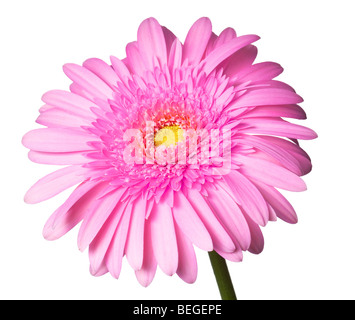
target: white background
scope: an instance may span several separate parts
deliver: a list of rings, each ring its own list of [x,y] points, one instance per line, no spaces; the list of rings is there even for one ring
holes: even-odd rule
[[[305,101],[302,105],[307,113],[309,119],[302,123],[316,130],[320,138],[300,144],[312,157],[314,169],[305,179],[309,191],[287,195],[298,213],[299,221],[298,225],[289,225],[281,221],[270,223],[263,230],[266,242],[264,252],[257,256],[246,253],[243,263],[228,263],[239,299],[355,299],[355,241],[354,132],[355,128],[354,27],[352,1],[209,1],[191,0],[169,1],[98,1],[81,0],[39,1],[0,1],[0,128],[1,132],[0,219],[0,299],[220,299],[207,254],[197,249],[199,268],[198,280],[192,285],[186,284],[176,276],[168,277],[158,269],[156,277],[147,289],[139,285],[126,260],[119,281],[107,275],[97,278],[90,275],[87,252],[80,253],[76,246],[77,227],[55,243],[42,239],[42,228],[49,215],[67,198],[68,192],[39,205],[26,205],[22,199],[26,191],[38,178],[52,171],[53,167],[31,163],[27,158],[27,151],[21,144],[22,135],[37,126],[34,122],[41,104],[41,94],[52,89],[67,89],[70,83],[60,68],[67,62],[81,63],[88,58],[97,57],[109,62],[109,55],[124,58],[126,43],[136,39],[137,28],[143,19],[153,16],[170,29],[183,41],[189,28],[198,17],[207,16],[211,18],[215,32],[219,33],[226,27],[236,28],[238,35],[256,33],[262,38],[256,44],[259,49],[258,61],[276,61],[286,69],[279,79],[293,86]]]

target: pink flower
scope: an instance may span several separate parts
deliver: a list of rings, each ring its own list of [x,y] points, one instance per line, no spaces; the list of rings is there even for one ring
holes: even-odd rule
[[[81,222],[78,238],[78,248],[83,251],[89,246],[90,272],[97,276],[110,272],[115,278],[119,276],[124,255],[135,272],[138,280],[144,287],[151,283],[158,265],[166,275],[178,274],[187,283],[194,282],[198,273],[194,246],[206,251],[215,251],[230,261],[242,261],[242,251],[261,253],[264,243],[260,227],[279,218],[289,223],[297,223],[296,213],[290,204],[277,189],[302,192],[307,188],[300,177],[311,171],[311,160],[299,146],[298,139],[316,139],[316,133],[310,129],[287,121],[282,118],[306,119],[306,115],[298,104],[304,100],[286,83],[272,80],[284,71],[279,64],[268,62],[253,64],[258,51],[253,44],[260,37],[253,35],[237,36],[233,29],[227,28],[218,36],[213,33],[209,18],[201,18],[192,25],[183,45],[171,31],[161,25],[152,17],[140,24],[137,42],[129,43],[126,48],[127,57],[121,60],[112,56],[110,65],[96,58],[85,61],[83,65],[66,64],[63,71],[73,82],[69,91],[56,90],[47,92],[42,99],[45,103],[36,122],[46,127],[28,132],[23,138],[23,145],[30,149],[28,158],[37,163],[67,166],[44,177],[31,187],[24,198],[27,203],[37,203],[48,199],[68,188],[78,185],[69,197],[50,217],[44,228],[44,237],[49,240],[56,240]]]

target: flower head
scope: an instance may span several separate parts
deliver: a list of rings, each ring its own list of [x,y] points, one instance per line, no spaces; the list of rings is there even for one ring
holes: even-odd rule
[[[257,53],[254,43],[260,37],[253,35],[237,36],[233,29],[227,28],[218,36],[213,33],[209,18],[201,18],[191,27],[183,44],[171,31],[161,25],[152,17],[140,24],[137,41],[128,44],[126,48],[127,57],[121,60],[112,56],[110,65],[99,59],[89,59],[81,65],[66,64],[63,71],[73,81],[69,92],[57,90],[47,92],[42,99],[45,103],[36,122],[46,127],[28,132],[23,139],[23,145],[30,149],[29,158],[36,163],[66,166],[39,180],[25,195],[26,203],[36,203],[51,198],[66,189],[78,185],[69,197],[53,214],[45,225],[43,233],[47,240],[56,240],[81,222],[77,244],[82,251],[89,247],[90,268],[92,275],[100,275],[110,272],[115,278],[119,277],[123,257],[126,257],[142,285],[147,286],[152,281],[158,265],[168,275],[178,274],[185,282],[194,282],[198,273],[194,246],[207,251],[214,250],[230,261],[242,261],[242,251],[261,253],[264,243],[260,227],[278,218],[290,223],[297,223],[297,216],[291,205],[277,189],[301,191],[307,189],[301,177],[311,171],[311,160],[298,144],[299,139],[312,139],[317,136],[311,129],[288,122],[282,118],[305,119],[305,114],[299,104],[303,99],[287,84],[273,79],[284,71],[280,65],[272,62],[254,63]]]

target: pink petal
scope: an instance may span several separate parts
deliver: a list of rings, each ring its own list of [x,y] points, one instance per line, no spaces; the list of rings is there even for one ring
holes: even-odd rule
[[[302,175],[302,167],[298,160],[293,155],[288,152],[283,148],[279,147],[279,146],[269,142],[261,137],[255,136],[245,135],[239,139],[234,140],[238,143],[246,144],[254,147],[269,155],[279,162],[283,166],[287,169],[298,175]]]
[[[253,221],[251,219],[247,214],[245,217],[249,226],[249,227],[251,234],[251,243],[249,248],[248,251],[254,254],[259,254],[263,251],[264,247],[264,238],[261,230],[258,224],[257,224]]]
[[[277,221],[277,216],[274,210],[268,202],[269,212],[269,221]]]
[[[167,51],[167,57],[169,57],[173,42],[178,38],[173,34],[173,32],[167,28],[163,26],[162,27],[162,28],[165,40]]]
[[[159,265],[163,272],[170,276],[176,273],[177,268],[178,264],[178,252],[173,218],[172,214],[171,209],[167,204],[163,203],[158,203],[160,204],[155,204],[149,217],[150,222],[152,243],[154,255]]]
[[[91,101],[81,96],[74,93],[60,90],[53,90],[46,93],[42,96],[42,100],[47,104],[54,107],[65,110],[68,112],[79,115],[85,118],[92,116],[90,109],[96,105]]]
[[[222,45],[237,37],[237,35],[234,29],[229,27],[229,28],[224,29],[217,38],[214,43],[214,48],[217,48]]]
[[[176,233],[177,239],[179,260],[177,272],[178,276],[184,281],[188,283],[195,283],[197,276],[197,262],[195,252],[192,244],[189,240],[180,229],[176,224],[175,226]]]
[[[299,106],[295,104],[290,105],[267,106],[261,106],[253,108],[252,110],[242,115],[242,119],[243,118],[268,117],[284,117],[298,119],[306,119],[306,115],[303,109]]]
[[[127,259],[129,263],[134,270],[138,270],[142,267],[143,259],[144,237],[144,232],[146,208],[146,201],[141,195],[133,202],[132,209],[132,213],[129,231],[126,244],[125,251]]]
[[[244,70],[240,72],[237,76],[238,81],[244,81],[242,82],[252,81],[256,81],[269,80],[273,79],[279,75],[283,72],[283,68],[278,64],[273,62],[261,62],[263,63],[258,63],[251,66],[247,69]]]
[[[297,104],[303,101],[303,99],[293,91],[277,88],[261,88],[263,89],[250,90],[241,96],[236,99],[236,101],[231,104],[229,108],[232,110],[239,108],[252,106],[269,105]]]
[[[58,170],[52,173],[45,176],[35,183],[27,192],[24,199],[26,203],[33,204],[41,202],[46,200],[75,185],[83,181],[84,179],[83,175],[87,170],[79,166],[70,166]]]
[[[160,201],[164,202],[169,205],[170,208],[173,208],[174,206],[174,195],[175,193],[173,189],[171,188],[166,188],[164,194],[161,196]]]
[[[147,68],[145,65],[137,44],[136,42],[132,42],[127,44],[126,49],[127,58],[129,63],[129,65],[133,72],[140,76],[144,77],[144,74]]]
[[[109,271],[113,277],[117,279],[119,277],[122,265],[122,259],[124,254],[124,250],[129,227],[130,220],[132,208],[132,204],[123,203],[123,210],[121,218],[111,242],[106,254],[105,259],[106,265]]]
[[[39,152],[31,150],[30,150],[28,154],[29,159],[34,162],[37,163],[43,164],[60,165],[77,165],[86,163],[88,160],[83,153],[79,152],[57,153]]]
[[[107,267],[106,267],[105,263],[103,263],[95,269],[90,265],[89,272],[90,270],[90,274],[96,277],[102,276],[103,275],[107,273],[108,271]]]
[[[103,97],[98,98],[98,97],[96,94],[89,91],[85,89],[77,83],[73,82],[69,87],[71,92],[77,95],[79,95],[86,99],[91,101],[96,104],[97,103],[99,99],[103,99]]]
[[[235,86],[237,92],[239,92],[240,97],[244,95],[246,91],[258,91],[262,89],[279,89],[289,91],[295,93],[296,93],[294,89],[289,85],[284,82],[283,82],[276,80],[263,80],[259,81],[253,81],[255,82],[250,81],[246,82],[242,81],[233,83]]]
[[[93,148],[88,145],[89,140],[90,141],[96,140],[97,138],[90,134],[80,129],[72,128],[43,128],[39,129],[36,129],[29,132],[23,137],[22,142],[24,146],[28,148],[36,151],[47,152],[68,152],[89,151]]]
[[[102,189],[106,187],[106,184],[92,181],[85,181],[76,188],[65,202],[53,213],[44,226],[43,233],[44,238],[48,240],[56,240],[65,234],[78,224],[82,220],[86,213],[86,209],[90,207],[96,200],[96,196]]]
[[[241,262],[243,259],[243,254],[242,250],[238,249],[233,252],[229,253],[223,252],[216,250],[217,253],[222,257],[227,260],[234,262]]]
[[[89,249],[89,255],[91,270],[92,273],[96,274],[100,268],[102,264],[105,264],[104,259],[107,251],[113,238],[120,220],[122,220],[122,215],[126,207],[122,202],[121,204],[117,205],[110,216],[104,224],[93,241],[91,243]]]
[[[202,57],[203,60],[206,56],[207,56],[214,50],[215,46],[215,41],[217,40],[218,36],[213,32],[212,32],[209,40],[207,44],[206,49]]]
[[[209,233],[191,205],[182,192],[174,192],[174,205],[172,210],[174,218],[177,224],[184,234],[189,238],[192,243],[203,250],[208,251],[212,251],[213,247],[212,240]]]
[[[116,206],[123,193],[127,189],[121,188],[110,193],[101,199],[97,199],[96,203],[90,209],[83,221],[80,227],[78,237],[78,244],[79,250],[84,251],[86,247],[90,244],[112,212]]]
[[[139,27],[138,32],[137,41],[139,50],[144,60],[148,65],[150,70],[153,70],[155,57],[157,58],[162,66],[167,64],[167,51],[165,39],[164,34],[162,28],[156,19],[150,18],[143,21]]]
[[[52,108],[43,112],[42,112],[36,120],[36,122],[42,125],[53,128],[60,128],[75,127],[79,128],[81,126],[89,125],[93,120],[85,118],[72,114],[66,112],[60,109]]]
[[[265,199],[271,206],[275,212],[278,217],[288,223],[293,224],[297,223],[298,220],[297,215],[294,209],[287,199],[276,189],[261,182],[257,181],[256,180],[256,184],[260,191],[263,195]]]
[[[233,98],[235,94],[234,92],[234,88],[232,87],[230,87],[227,89],[217,98],[215,103],[216,107],[221,107],[223,108],[229,104],[229,103]],[[215,97],[217,97],[218,93],[217,91]]]
[[[212,26],[211,21],[207,18],[201,18],[196,21],[190,29],[185,40],[183,48],[183,61],[187,59],[190,65],[196,65],[200,62],[202,57],[204,53],[212,32]]]
[[[117,75],[111,66],[110,66],[105,62],[100,59],[96,58],[92,58],[87,60],[83,63],[83,67],[84,67],[89,70],[97,76],[113,89],[117,88],[117,82],[121,80],[119,78]]]
[[[128,80],[130,80],[132,79],[131,74],[126,65],[119,59],[113,56],[110,57],[110,58],[112,65],[113,68],[116,73],[121,81],[127,85],[128,84]]]
[[[250,246],[251,238],[250,231],[247,223],[239,207],[235,201],[227,194],[225,190],[219,187],[209,186],[208,188],[206,187],[208,194],[207,200],[218,218],[223,224],[224,228],[228,231],[229,235],[234,237],[234,238],[243,250],[247,250]]]
[[[170,52],[169,59],[169,68],[171,73],[173,74],[173,71],[179,68],[180,68],[182,59],[182,46],[180,41],[176,38],[172,45]]]
[[[103,100],[111,99],[113,98],[112,94],[112,90],[106,83],[93,73],[84,67],[74,64],[70,63],[63,66],[63,71],[72,81],[91,94],[96,97]]]
[[[208,230],[212,239],[214,249],[218,249],[222,251],[228,252],[232,252],[235,250],[235,246],[231,238],[228,233],[214,214],[204,198],[199,191],[192,189],[188,189],[188,199],[190,203]]]
[[[288,122],[282,119],[276,118],[253,118],[251,119],[243,119],[241,123],[244,126],[238,131],[253,134],[264,134],[280,136],[297,139],[308,140],[316,139],[317,135],[313,130],[306,127]]]
[[[235,76],[237,78],[241,71],[248,69],[249,66],[251,66],[255,59],[257,55],[257,48],[253,45],[248,45],[243,48],[232,54],[228,60],[227,64],[224,71],[227,76],[231,77]]]
[[[284,149],[284,150],[288,152],[299,161],[300,167],[302,171],[302,175],[304,175],[310,172],[312,168],[312,164],[310,159],[306,152],[293,142],[280,138],[268,136],[261,136],[261,138]]]
[[[230,56],[235,52],[246,46],[259,39],[259,37],[254,35],[246,35],[234,39],[220,46],[214,50],[201,62],[203,65],[202,71],[204,71],[207,75],[211,73],[213,69],[217,67],[219,64]]]
[[[152,281],[155,275],[157,266],[157,262],[154,256],[154,252],[153,248],[150,222],[149,220],[146,224],[144,235],[144,254],[143,263],[141,269],[135,271],[136,277],[139,282],[142,286],[147,287]]]
[[[252,182],[235,170],[234,170],[229,174],[224,177],[226,181],[233,191],[236,197],[240,202],[241,206],[244,210],[250,217],[254,221],[258,224],[264,226],[268,223],[268,209],[264,199],[258,190]]]
[[[286,169],[285,168],[271,162],[249,156],[236,155],[235,159],[242,164],[242,166],[239,171],[244,174],[259,181],[275,187],[291,191],[303,191],[307,189],[305,184],[303,180],[295,174]]]

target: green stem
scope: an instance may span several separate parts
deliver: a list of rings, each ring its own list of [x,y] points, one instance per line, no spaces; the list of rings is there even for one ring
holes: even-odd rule
[[[219,254],[214,251],[210,251],[209,255],[211,263],[217,283],[220,293],[222,300],[237,300],[237,298],[233,286],[231,279],[225,259],[220,256]]]

